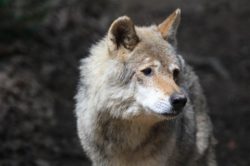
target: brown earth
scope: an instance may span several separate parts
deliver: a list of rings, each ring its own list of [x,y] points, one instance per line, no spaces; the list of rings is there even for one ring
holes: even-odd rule
[[[85,57],[91,44],[99,40],[105,33],[112,20],[118,16],[126,14],[132,18],[136,24],[142,25],[160,22],[172,11],[179,6],[182,10],[182,22],[179,32],[179,51],[194,68],[199,76],[208,100],[211,115],[214,125],[214,131],[218,141],[217,152],[218,163],[222,166],[250,166],[250,135],[249,131],[250,125],[250,60],[249,56],[250,48],[250,1],[219,0],[215,1],[203,0],[189,0],[185,1],[175,0],[146,0],[142,1],[134,0],[121,1],[109,0],[104,1],[78,0],[69,1],[65,0],[44,1],[32,0],[0,0],[0,166],[7,166],[63,166],[69,165],[73,166],[90,165],[84,156],[76,134],[73,97],[77,89],[78,69],[79,59]]]

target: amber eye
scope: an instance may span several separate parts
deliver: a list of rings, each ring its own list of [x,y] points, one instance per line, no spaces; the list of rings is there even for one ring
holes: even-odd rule
[[[179,74],[180,70],[179,72],[179,69],[174,69],[173,72],[173,77],[175,81],[177,81]]]
[[[146,76],[150,76],[152,73],[152,69],[150,68],[146,68],[140,71]]]

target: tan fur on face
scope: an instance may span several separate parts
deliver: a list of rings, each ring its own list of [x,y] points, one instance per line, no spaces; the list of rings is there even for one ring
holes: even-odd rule
[[[173,79],[172,72],[169,67],[173,64],[177,66],[176,61],[177,61],[174,49],[164,40],[156,26],[146,27],[136,27],[136,32],[140,40],[140,41],[135,48],[135,50],[127,56],[125,62],[129,63],[134,64],[134,69],[140,81],[144,82],[144,86],[152,86],[166,95],[171,95],[174,93],[179,91],[179,87],[178,87]],[[148,67],[152,68],[154,71],[152,77],[146,77],[142,74],[141,70],[142,70]]]
[[[173,80],[174,79],[170,78],[167,80],[165,79],[161,76],[154,76],[153,80],[154,84],[157,88],[158,89],[160,89],[164,94],[169,96],[173,94],[174,93],[179,91],[179,88]]]

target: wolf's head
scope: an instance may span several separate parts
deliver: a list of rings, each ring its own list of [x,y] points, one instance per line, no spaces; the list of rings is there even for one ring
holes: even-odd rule
[[[176,54],[175,47],[176,49],[176,33],[180,20],[180,10],[178,9],[170,15],[167,19],[157,26],[155,25],[147,27],[138,27],[134,25],[130,18],[126,16],[120,17],[113,22],[109,30],[107,38],[107,43],[109,55],[113,60],[118,61],[125,67],[119,75],[119,79],[125,84],[129,84],[132,88],[134,100],[147,111],[158,116],[170,118],[174,117],[181,112],[187,101],[187,98],[182,89],[178,83],[179,75],[182,71],[180,56]]]

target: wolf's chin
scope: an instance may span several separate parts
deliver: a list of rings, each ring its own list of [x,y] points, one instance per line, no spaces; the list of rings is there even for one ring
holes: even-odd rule
[[[160,110],[162,111],[156,110],[152,110],[150,111],[154,113],[153,114],[157,115],[155,116],[162,118],[160,119],[168,120],[172,120],[178,117],[178,115],[183,111],[179,111],[172,109],[174,108],[171,108],[167,110]]]
[[[172,120],[178,117],[179,113],[167,113],[165,114],[161,114],[162,116],[168,120]]]

